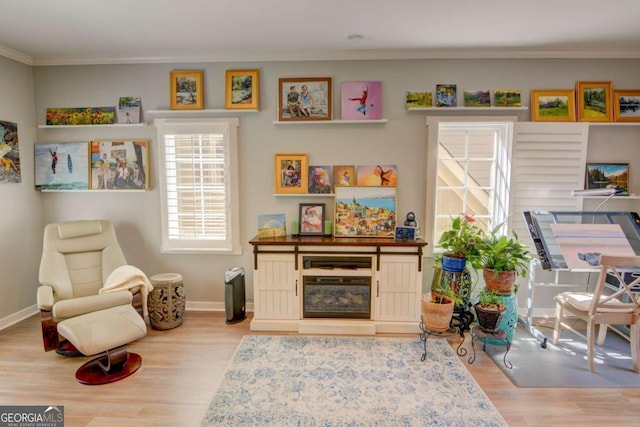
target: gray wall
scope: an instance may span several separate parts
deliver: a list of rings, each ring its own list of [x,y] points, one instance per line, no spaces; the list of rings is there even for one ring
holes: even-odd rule
[[[405,90],[434,89],[437,83],[457,83],[459,92],[465,89],[520,88],[524,105],[528,105],[530,89],[572,89],[578,80],[612,80],[616,88],[640,88],[639,60],[394,60],[371,61],[163,64],[35,67],[17,66],[27,75],[33,74],[34,88],[28,83],[18,86],[1,72],[0,84],[19,93],[16,98],[24,99],[24,112],[19,118],[23,151],[23,176],[28,177],[23,184],[2,188],[16,193],[12,199],[26,204],[0,225],[14,239],[3,239],[3,247],[13,250],[4,261],[8,266],[24,268],[20,295],[0,302],[0,318],[34,304],[35,281],[40,249],[37,244],[44,222],[99,217],[113,221],[129,262],[140,267],[150,275],[170,271],[182,273],[190,302],[219,303],[224,299],[224,271],[232,265],[246,268],[248,299],[252,298],[252,248],[246,242],[257,233],[257,214],[285,212],[288,222],[297,217],[299,204],[310,200],[299,197],[277,197],[273,195],[273,154],[280,152],[309,153],[310,164],[397,164],[399,171],[398,207],[401,217],[413,209],[423,223],[427,204],[425,197],[427,131],[424,112],[407,112],[404,107]],[[210,255],[160,255],[160,198],[157,175],[157,153],[154,127],[119,128],[37,129],[37,138],[30,138],[21,131],[33,132],[32,125],[44,123],[46,107],[114,106],[120,96],[141,96],[144,110],[169,109],[169,71],[177,69],[205,69],[205,109],[224,108],[224,70],[233,68],[259,68],[261,72],[261,112],[240,114],[241,231],[245,254],[238,256]],[[33,190],[32,142],[88,141],[94,139],[128,139],[142,138],[151,140],[151,191],[144,193],[38,193]],[[355,80],[381,80],[383,84],[383,117],[390,121],[386,124],[350,125],[274,126],[277,113],[277,81],[279,77],[308,77],[331,76],[334,81],[334,118],[340,118],[340,82]],[[16,114],[5,96],[0,101],[0,118],[6,119]],[[29,225],[30,240],[25,248],[24,227],[17,229],[16,218]],[[331,199],[322,199],[330,212],[334,206]],[[520,120],[529,120],[529,112],[518,114]],[[637,140],[638,132],[631,132],[628,138]],[[144,113],[144,120],[152,122],[153,116]],[[31,99],[35,101],[35,119],[32,113]],[[598,132],[600,138],[607,138],[607,131]],[[429,281],[429,270],[425,274],[425,287]],[[16,247],[23,256],[17,258]],[[16,286],[3,282],[4,287]]]

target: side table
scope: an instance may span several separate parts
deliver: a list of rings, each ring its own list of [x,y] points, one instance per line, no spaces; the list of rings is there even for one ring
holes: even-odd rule
[[[148,305],[150,325],[153,329],[162,330],[172,329],[179,326],[183,323],[186,300],[182,276],[176,273],[163,273],[150,277],[150,281],[154,288],[148,295]]]
[[[469,358],[468,363],[471,364],[475,361],[476,355],[475,346],[475,342],[479,340],[483,340],[483,351],[486,351],[486,345],[488,340],[494,341],[506,346],[506,350],[503,358],[504,366],[511,370],[513,366],[511,362],[507,361],[507,355],[510,349],[511,344],[506,332],[504,330],[500,329],[494,332],[487,332],[478,326],[474,326],[471,330],[472,340],[471,344],[473,355]]]

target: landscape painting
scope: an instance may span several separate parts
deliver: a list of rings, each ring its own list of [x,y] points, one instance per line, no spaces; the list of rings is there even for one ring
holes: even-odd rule
[[[614,92],[615,122],[640,122],[640,90],[618,90]]]
[[[89,190],[89,181],[88,150],[89,144],[86,142],[65,142],[61,143],[34,143],[35,183],[36,190],[63,190],[67,191],[76,190]]]
[[[335,224],[334,237],[373,237],[394,238],[396,219],[396,188],[379,186],[369,187],[354,186],[346,187],[337,186],[334,191],[335,195]]]
[[[575,121],[575,91],[571,90],[531,90],[531,99],[532,121]]]
[[[625,163],[587,163],[586,178],[586,189],[591,189],[614,188],[617,190],[617,195],[629,195],[629,164]]]
[[[406,109],[410,110],[413,109],[431,108],[433,104],[433,95],[431,91],[406,91]]]
[[[494,99],[496,107],[521,107],[521,94],[520,90],[514,89],[496,89],[494,92]]]
[[[464,107],[488,107],[491,105],[490,98],[490,90],[472,90],[470,91],[464,91]]]

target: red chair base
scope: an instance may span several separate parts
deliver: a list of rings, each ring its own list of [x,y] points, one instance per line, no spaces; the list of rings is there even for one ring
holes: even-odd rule
[[[102,385],[120,380],[129,376],[138,370],[142,364],[142,360],[141,356],[135,353],[129,353],[124,346],[115,349],[107,351],[107,354],[91,360],[82,365],[76,372],[76,378],[80,383],[88,385]]]

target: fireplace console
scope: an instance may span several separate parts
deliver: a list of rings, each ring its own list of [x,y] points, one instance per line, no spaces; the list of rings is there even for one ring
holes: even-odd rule
[[[252,239],[254,259],[253,285],[254,289],[254,315],[250,329],[257,331],[296,331],[300,333],[343,334],[419,333],[422,281],[423,248],[427,243],[421,239],[414,241],[397,241],[390,239],[366,238],[340,238],[311,236]]]

